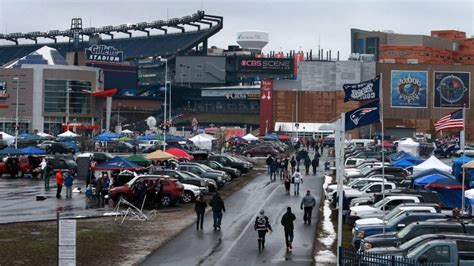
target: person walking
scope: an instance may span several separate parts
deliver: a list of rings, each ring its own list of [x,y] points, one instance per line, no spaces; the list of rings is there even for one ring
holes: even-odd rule
[[[284,179],[284,183],[285,187],[286,195],[289,195],[290,193],[291,177],[289,173],[287,172],[285,175]]]
[[[291,174],[293,174],[296,170],[296,163],[297,163],[295,159],[295,155],[294,157],[293,155],[290,161],[291,170]]]
[[[98,178],[96,182],[96,194],[98,202],[98,207],[101,207],[102,205],[103,200],[102,199],[102,194],[103,178]]]
[[[319,157],[317,157],[315,156],[311,162],[311,163],[313,170],[313,175],[316,175],[318,166],[319,166]]]
[[[292,182],[294,185],[294,195],[299,195],[299,189],[300,183],[303,183],[303,181],[301,173],[300,173],[298,169],[292,176]]]
[[[284,228],[285,238],[286,248],[288,253],[292,251],[292,244],[294,235],[293,230],[294,230],[294,226],[293,222],[296,220],[296,216],[292,213],[291,208],[292,207],[287,207],[287,211],[283,216],[281,220],[281,224]]]
[[[308,155],[307,155],[304,160],[305,170],[305,174],[307,175],[309,174],[309,170],[311,165],[311,160]]]
[[[271,163],[273,162],[273,159],[271,155],[269,155],[266,160],[267,170],[268,170],[268,174],[270,174]]]
[[[45,189],[48,190],[50,189],[50,180],[52,167],[51,166],[51,162],[49,161],[47,161],[45,169],[44,180]]]
[[[313,209],[316,204],[316,201],[314,197],[310,194],[310,190],[307,190],[306,194],[302,199],[300,208],[303,210],[304,208],[304,215],[303,220],[305,224],[307,224],[305,223],[311,224],[312,209]]]
[[[203,222],[206,206],[207,208],[207,204],[206,202],[201,195],[196,199],[195,206],[195,210],[197,217],[196,230],[200,230],[199,229],[203,230]]]
[[[270,180],[271,182],[276,180],[276,178],[278,170],[278,164],[276,160],[272,160],[271,164],[270,165]]]
[[[299,169],[300,163],[302,159],[301,154],[299,151],[296,155],[296,170],[299,171]]]
[[[64,182],[64,178],[61,170],[60,168],[57,172],[55,177],[56,181],[57,189],[56,198],[59,199],[61,198],[61,194],[62,188]]]
[[[137,206],[139,209],[142,209],[146,193],[146,186],[144,178],[142,178],[138,180],[139,181],[134,185],[136,198]]]
[[[209,204],[212,208],[213,214],[213,219],[214,223],[213,226],[215,231],[217,230],[221,231],[221,223],[223,215],[223,212],[226,212],[224,202],[218,193],[216,192],[211,200]]]
[[[256,230],[258,234],[258,247],[259,251],[263,250],[265,247],[265,236],[267,232],[272,232],[272,228],[269,222],[269,221],[268,217],[264,215],[264,209],[260,210],[259,214],[256,218],[254,225],[254,230]]]
[[[285,160],[287,159],[281,159],[279,165],[279,175],[281,181],[282,179],[283,181],[284,177],[287,167],[287,163],[285,163]]]
[[[66,190],[66,199],[71,199],[72,197],[72,192],[73,180],[73,176],[70,172],[66,172],[65,175],[64,186],[65,184]]]
[[[45,179],[46,171],[47,163],[45,158],[44,157],[39,165],[41,172],[41,178],[44,179]]]

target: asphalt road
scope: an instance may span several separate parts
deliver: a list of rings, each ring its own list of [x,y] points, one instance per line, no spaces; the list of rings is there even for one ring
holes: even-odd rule
[[[300,208],[300,202],[308,188],[318,201],[317,206],[321,198],[320,190],[324,181],[324,176],[322,170],[324,160],[321,160],[318,175],[304,176],[299,196],[286,195],[282,181],[270,182],[269,175],[262,175],[258,177],[230,197],[225,200],[226,210],[223,217],[222,226],[222,231],[214,231],[212,225],[212,211],[204,217],[204,231],[196,231],[195,224],[186,229],[173,240],[152,254],[144,261],[143,265],[259,265],[263,264],[282,265],[312,265],[313,259],[313,245],[316,227],[319,219],[317,209],[313,209],[312,225],[303,224],[303,212]],[[255,218],[261,208],[265,210],[265,214],[269,217],[274,233],[267,235],[265,251],[258,252],[257,235],[253,228]],[[289,205],[296,216],[293,247],[292,254],[286,253],[286,249],[283,228],[280,223],[281,218]]]

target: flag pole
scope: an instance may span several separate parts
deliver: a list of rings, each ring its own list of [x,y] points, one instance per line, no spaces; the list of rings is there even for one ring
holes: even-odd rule
[[[461,141],[462,142],[461,144],[463,152],[464,153],[465,149],[465,145],[466,125],[466,110],[465,112],[466,105],[464,104],[463,108],[463,112],[462,116],[463,120],[463,127]],[[462,198],[461,205],[462,203],[461,210],[464,215],[465,211],[465,168],[463,164],[462,166]]]
[[[383,144],[384,142],[384,113],[383,115],[384,109],[383,87],[383,73],[380,73],[380,80],[379,84],[380,84],[379,88],[380,94],[380,112],[381,134],[381,146],[382,150],[381,150],[382,172],[382,200],[386,199],[385,198],[385,149]],[[383,205],[383,234],[385,234],[385,220],[386,212],[385,205]]]
[[[336,174],[337,184],[338,206],[338,222],[337,233],[338,231],[337,240],[337,244],[338,248],[337,251],[338,264],[339,266],[340,250],[342,246],[342,228],[343,196],[343,172],[344,150],[344,141],[345,119],[345,113],[341,113],[341,117],[337,120],[338,124],[335,134],[336,134],[335,145],[336,143]]]

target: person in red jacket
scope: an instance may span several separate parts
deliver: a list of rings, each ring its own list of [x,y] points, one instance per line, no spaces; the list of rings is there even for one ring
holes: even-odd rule
[[[63,175],[61,170],[58,170],[55,177],[56,177],[57,191],[56,196],[58,199],[61,198],[61,194],[62,188],[64,181]]]

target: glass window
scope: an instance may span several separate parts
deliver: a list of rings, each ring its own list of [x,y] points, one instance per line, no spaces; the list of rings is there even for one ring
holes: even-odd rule
[[[436,246],[429,249],[422,255],[428,257],[428,262],[432,262],[441,263],[450,262],[450,250],[449,246],[445,245],[447,246]]]
[[[44,97],[45,101],[44,108],[44,112],[51,112],[66,113],[68,109],[66,105],[69,101],[69,114],[88,114],[91,112],[90,108],[91,96],[87,92],[92,90],[91,82],[87,81],[61,80],[45,80],[45,86]]]

